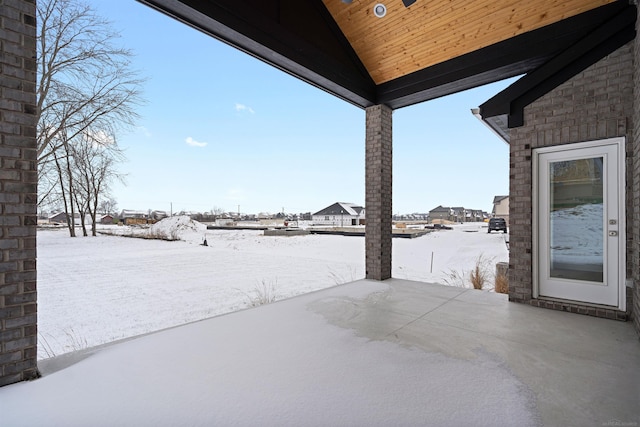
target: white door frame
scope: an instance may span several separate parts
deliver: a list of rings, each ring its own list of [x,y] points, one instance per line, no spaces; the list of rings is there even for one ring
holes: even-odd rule
[[[588,148],[599,147],[606,145],[615,145],[617,149],[617,166],[618,170],[617,179],[618,213],[618,224],[616,230],[618,234],[617,240],[618,258],[617,266],[618,272],[618,297],[617,308],[622,311],[626,311],[626,226],[625,161],[626,155],[624,137],[606,139],[546,147],[533,149],[532,156],[532,273],[533,277],[532,298],[540,298],[540,280],[539,275],[540,259],[539,232],[540,228],[539,207],[540,196],[539,185],[539,158],[541,154]],[[599,306],[600,305],[576,300],[579,304]]]

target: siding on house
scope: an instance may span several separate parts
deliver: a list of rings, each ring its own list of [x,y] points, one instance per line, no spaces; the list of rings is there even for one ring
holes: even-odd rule
[[[451,221],[453,217],[453,213],[452,209],[448,207],[443,207],[441,205],[429,211],[429,217],[431,221],[436,220],[444,220]]]
[[[113,224],[114,220],[114,217],[111,215],[103,215],[100,219],[100,223],[103,224],[107,225],[109,224]]]
[[[336,227],[356,225],[360,225],[365,219],[365,209],[361,206],[351,203],[337,202],[317,212],[312,215],[312,221],[314,225],[332,226]]]
[[[492,216],[496,217],[503,218],[509,223],[509,196],[494,196]]]

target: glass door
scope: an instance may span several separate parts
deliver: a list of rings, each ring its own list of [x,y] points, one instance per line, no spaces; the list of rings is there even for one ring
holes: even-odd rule
[[[537,233],[537,296],[556,298],[613,306],[623,306],[624,256],[624,228],[620,223],[624,218],[624,208],[621,203],[624,186],[620,153],[624,153],[623,138],[614,140],[568,145],[539,149],[535,151],[537,198],[536,217]]]

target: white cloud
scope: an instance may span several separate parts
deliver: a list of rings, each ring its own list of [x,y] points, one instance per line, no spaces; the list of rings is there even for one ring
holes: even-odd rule
[[[138,126],[137,129],[137,131],[147,138],[153,137],[152,136],[151,132],[145,127],[143,126]]]
[[[186,144],[193,147],[204,147],[208,144],[205,142],[199,142],[195,140],[191,137],[187,137],[185,140]]]
[[[84,133],[87,140],[91,141],[94,146],[106,146],[111,145],[116,143],[114,137],[106,132],[101,130],[97,131],[92,131],[90,130]]]
[[[255,112],[252,108],[240,103],[236,103],[235,106],[235,110],[239,112],[247,112],[253,114],[255,114]]]

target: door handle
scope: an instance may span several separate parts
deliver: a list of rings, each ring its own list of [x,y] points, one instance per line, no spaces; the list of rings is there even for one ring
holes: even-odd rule
[[[609,231],[609,233],[608,233],[610,237],[614,237],[618,236],[618,232],[616,231]]]

